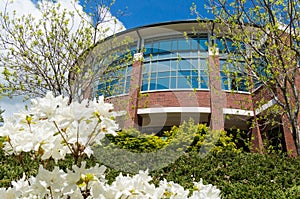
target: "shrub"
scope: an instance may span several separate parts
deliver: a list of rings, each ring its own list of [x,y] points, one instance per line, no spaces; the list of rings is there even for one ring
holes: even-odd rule
[[[299,198],[300,194],[300,172],[299,168],[300,162],[300,158],[290,158],[280,155],[273,154],[271,155],[263,155],[252,153],[235,153],[231,151],[225,151],[217,153],[212,153],[202,158],[197,151],[192,151],[182,156],[173,163],[162,169],[153,172],[152,175],[155,180],[159,180],[162,178],[173,181],[178,182],[186,188],[192,188],[191,180],[196,180],[201,178],[205,179],[205,183],[212,183],[221,189],[222,194],[222,198],[262,198],[266,199],[277,198]]]
[[[203,148],[209,149],[213,152],[231,151],[239,153],[243,150],[238,148],[232,135],[227,135],[226,131],[212,131],[204,124],[194,124],[193,119],[188,122],[183,122],[183,124],[179,126],[173,126],[170,131],[165,131],[159,136],[152,134],[148,134],[142,133],[136,129],[133,128],[125,129],[120,132],[118,132],[116,136],[109,135],[107,136],[108,140],[106,140],[106,147],[110,144],[121,149],[126,149],[132,152],[139,153],[151,152],[156,151],[168,146],[172,145],[175,150],[180,151],[189,151],[194,150],[199,151]]]
[[[120,132],[118,132],[116,136],[107,135],[108,140],[107,140],[106,144],[110,143],[122,149],[126,149],[133,152],[139,153],[156,151],[162,148],[168,144],[168,141],[164,139],[153,134],[143,134],[139,131],[138,130],[133,128],[128,128],[130,129],[125,129]]]

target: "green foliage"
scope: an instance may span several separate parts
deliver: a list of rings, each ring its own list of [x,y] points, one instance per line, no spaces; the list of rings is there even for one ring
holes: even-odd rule
[[[143,134],[139,131],[137,129],[131,128],[129,129],[125,129],[120,132],[119,131],[117,136],[107,135],[107,136],[112,144],[122,149],[126,149],[130,151],[138,153],[149,152],[155,151],[160,149],[167,145],[168,141],[165,140],[160,137],[156,136],[152,134]]]
[[[300,164],[300,158],[295,159],[277,155],[262,155],[250,153],[235,153],[228,151],[215,154],[209,154],[205,157],[201,157],[198,152],[192,151],[182,156],[173,163],[162,169],[153,172],[154,180],[157,184],[161,179],[165,178],[169,181],[173,181],[178,182],[187,188],[192,188],[193,186],[192,181],[203,179],[205,183],[210,183],[221,189],[222,198],[264,198],[268,199],[275,198],[295,198],[299,197],[300,192],[300,172],[298,168]]]
[[[23,153],[18,156],[12,155],[6,156],[1,147],[0,152],[0,187],[9,187],[12,180],[16,180],[22,177],[24,172],[27,176],[36,175],[38,170],[39,164],[40,163],[32,160],[30,155],[26,153]],[[0,140],[0,144],[1,146],[1,142]]]
[[[212,150],[212,152],[220,152],[229,150],[237,153],[241,152],[241,149],[238,149],[232,134],[228,135],[225,131],[212,131],[204,124],[195,124],[192,120],[188,122],[184,122],[180,127],[175,126],[169,131],[164,131],[160,136],[152,134],[148,134],[142,133],[136,129],[132,128],[123,130],[120,133],[119,131],[117,136],[107,135],[108,139],[106,144],[110,143],[112,145],[116,146],[121,149],[126,149],[132,152],[138,153],[151,152],[159,150],[167,146],[171,146],[178,151],[189,151],[194,150],[199,152],[200,150],[204,148]]]
[[[205,156],[191,147],[188,152],[182,153],[177,159],[150,173],[153,178],[154,184],[165,178],[169,181],[173,181],[179,183],[189,190],[193,188],[192,181],[199,181],[201,177],[205,183],[210,183],[221,189],[222,193],[222,198],[262,198],[271,199],[292,198],[290,199],[298,198],[300,193],[300,172],[299,168],[300,162],[300,158],[287,158],[283,154],[279,155],[274,154],[268,155],[263,155],[251,153],[238,153],[230,148],[221,150],[217,147],[216,152],[204,154]],[[51,160],[46,162],[31,159],[29,154],[24,153],[19,156],[5,156],[3,150],[0,150],[0,187],[8,187],[11,181],[22,177],[24,172],[28,175],[36,175],[39,164],[43,164],[47,169],[52,169],[55,161]],[[170,140],[176,139],[175,135],[177,130],[174,128],[170,131],[166,132],[172,139],[162,139],[153,135],[144,135],[134,129],[127,130],[123,132],[119,132],[118,138],[111,141],[122,147],[120,143],[127,145],[125,150],[134,150],[137,146],[142,150],[147,151],[157,148],[163,149]],[[64,160],[58,162],[59,167],[65,170],[74,164],[74,158],[68,157]],[[107,178],[110,183],[120,172],[115,166],[107,169]],[[88,166],[93,166],[100,160],[93,157],[89,158],[85,157]],[[146,166],[153,164],[150,153],[146,153],[144,161]],[[139,137],[143,138],[139,143],[151,141],[142,147],[135,145],[133,140]],[[197,133],[206,134],[207,126],[192,125],[200,129]],[[195,143],[194,147],[201,142],[202,136],[198,135],[200,139],[194,139]],[[123,165],[123,168],[132,167],[137,163],[129,162],[128,165]],[[108,165],[109,159],[104,159],[101,164]],[[159,145],[149,144],[154,140],[159,141]],[[216,145],[221,145],[229,141],[218,141]],[[167,161],[167,154],[162,157],[162,161]],[[124,160],[117,158],[120,163]],[[111,154],[108,158],[115,158]],[[157,164],[161,164],[157,158]]]
[[[238,149],[232,134],[227,135],[227,131],[213,131],[208,128],[205,124],[193,124],[193,120],[188,123],[183,123],[183,125],[179,127],[175,126],[169,131],[164,132],[164,134],[168,139],[183,140],[191,140],[187,142],[185,147],[190,151],[191,150],[199,151],[208,150],[216,153],[228,150],[239,153],[243,149]],[[194,134],[190,134],[191,131]],[[188,137],[191,136],[193,137]]]
[[[114,137],[112,136],[107,136],[108,138],[103,145],[94,148],[95,155],[99,161],[104,163],[109,166],[116,168],[119,170],[134,173],[139,171],[148,169],[151,171],[167,166],[175,161],[183,154],[189,151],[198,151],[203,156],[210,153],[218,153],[229,150],[236,153],[242,152],[237,147],[232,136],[226,135],[226,132],[210,131],[208,127],[202,124],[196,124],[196,126],[192,120],[188,122],[184,122],[180,127],[174,127],[169,131],[164,132],[159,136],[151,134],[144,134],[134,129],[124,130]]]

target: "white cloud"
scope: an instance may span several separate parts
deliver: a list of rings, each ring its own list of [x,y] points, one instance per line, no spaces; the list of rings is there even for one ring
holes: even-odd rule
[[[124,25],[115,17],[108,11],[110,10],[103,8],[105,9],[99,10],[99,15],[104,19],[102,24],[98,25],[102,27],[99,27],[103,29],[108,29],[108,31],[106,35],[107,36],[113,35],[114,33],[119,32],[126,29],[125,28]]]
[[[16,11],[16,15],[19,16],[30,14],[37,17],[41,15],[40,14],[37,8],[32,1],[28,0],[13,0],[15,1],[7,0],[0,0],[0,11],[2,11],[3,12],[5,8],[7,12],[11,13],[15,10]]]
[[[30,0],[0,0],[0,11],[4,12],[5,8],[8,13],[13,13],[11,12],[16,11],[16,15],[19,16],[26,15],[30,14],[34,16],[34,18],[38,19],[42,16],[37,6]],[[105,23],[101,24],[101,25],[103,29],[109,28],[109,30],[106,36],[109,36],[115,33],[120,31],[125,30],[125,28],[122,22],[121,22],[115,17],[111,14],[109,10],[105,9],[99,12],[101,17],[105,17],[104,22]],[[57,3],[60,3],[62,9],[66,9],[71,11],[75,11],[78,10],[82,12],[83,12],[83,7],[77,2],[74,3],[72,0],[57,0]],[[80,23],[81,18],[79,15],[75,15],[74,22],[75,22],[74,27],[78,27],[79,21]],[[89,20],[90,20],[88,15],[83,16]]]
[[[4,12],[5,10],[9,13],[13,13],[13,11],[16,11],[16,16],[19,17],[25,15],[31,14],[34,18],[38,19],[41,17],[41,13],[37,6],[30,0],[13,0],[15,1],[7,0],[0,0],[0,12]],[[22,97],[18,97],[13,99],[5,98],[0,99],[0,107],[6,110],[4,114],[5,118],[6,117],[12,116],[12,113],[19,110],[19,109],[23,109],[25,105],[22,101]],[[104,24],[101,24],[103,28],[110,28],[106,35],[108,36],[125,29],[122,23],[117,19],[109,12],[107,12],[105,22]],[[73,1],[69,0],[58,0],[57,2],[61,4],[61,8],[65,8],[72,11],[75,11],[75,8],[80,11],[83,10],[82,6],[77,3],[73,3]],[[75,15],[74,21],[75,23],[73,27],[78,27],[81,19],[79,15]],[[0,66],[0,74],[3,70],[3,66]],[[4,78],[0,76],[0,82]],[[84,16],[88,18],[88,15]],[[6,53],[3,50],[2,53]],[[1,35],[1,29],[0,32]]]

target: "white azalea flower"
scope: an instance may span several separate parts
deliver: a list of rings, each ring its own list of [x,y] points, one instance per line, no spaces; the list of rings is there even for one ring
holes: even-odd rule
[[[184,189],[181,185],[178,184],[173,182],[174,181],[167,182],[165,178],[164,180],[160,182],[160,186],[165,189],[165,195],[170,196],[170,199],[184,199],[188,198],[189,191]]]
[[[62,95],[57,97],[54,97],[51,92],[48,92],[44,98],[40,98],[31,100],[31,110],[40,118],[47,118],[51,120],[56,115],[57,111],[57,109],[66,107],[68,102],[68,98],[64,98]]]
[[[16,153],[34,151],[41,155],[42,160],[53,158],[56,162],[75,151],[80,153],[84,153],[89,156],[93,153],[92,146],[95,144],[101,144],[101,140],[108,134],[115,135],[118,126],[113,119],[117,114],[112,111],[113,105],[104,102],[103,97],[88,103],[87,100],[80,104],[75,102],[70,105],[67,104],[68,99],[61,96],[55,98],[51,93],[47,93],[46,97],[32,100],[32,106],[30,110],[14,115],[14,119],[5,122],[3,127],[0,127],[0,136],[5,137],[4,146],[4,150],[9,153],[15,152]],[[150,183],[152,179],[149,175],[147,171],[141,171],[132,177],[128,175],[124,176],[120,174],[110,186],[105,179],[105,173],[106,167],[97,165],[90,168],[86,168],[86,162],[82,162],[80,167],[73,165],[71,170],[65,172],[56,166],[53,171],[49,171],[40,166],[36,177],[30,177],[28,181],[24,175],[22,179],[12,183],[12,188],[0,188],[0,198],[8,199],[15,198],[31,199],[32,198],[75,198],[104,199],[159,199],[163,198],[178,199],[183,199],[188,198],[189,192],[180,185],[173,182],[161,181],[158,187]],[[190,198],[197,199],[202,198],[211,199],[220,198],[220,190],[211,185],[203,185],[202,180],[198,183],[194,183],[195,189]],[[83,192],[87,193],[88,195],[83,196]]]
[[[200,182],[194,182],[194,187],[195,191],[193,193],[191,197],[193,199],[220,199],[220,190],[218,189],[214,186],[210,184],[206,185],[203,184],[202,179],[200,179]]]
[[[113,104],[108,103],[104,102],[104,96],[99,96],[98,100],[94,99],[90,104],[91,108],[93,108],[95,113],[100,115],[103,116],[108,117],[112,116],[111,112],[113,109]]]
[[[0,198],[3,199],[13,199],[18,198],[18,196],[15,189],[11,188],[6,189],[4,188],[0,188]]]

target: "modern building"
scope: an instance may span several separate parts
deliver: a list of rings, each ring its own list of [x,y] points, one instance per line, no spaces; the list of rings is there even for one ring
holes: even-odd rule
[[[112,102],[118,110],[125,110],[129,113],[122,125],[126,127],[136,127],[145,132],[159,132],[181,123],[191,118],[198,123],[206,123],[212,129],[218,130],[222,129],[229,130],[239,129],[254,136],[254,146],[258,147],[262,144],[260,139],[261,135],[267,135],[272,129],[264,129],[265,133],[257,126],[250,125],[252,120],[256,115],[262,114],[264,110],[255,108],[255,104],[263,90],[258,83],[255,89],[251,91],[247,88],[247,82],[242,71],[236,69],[226,62],[227,52],[235,49],[228,40],[226,44],[212,34],[213,24],[201,25],[194,21],[179,21],[155,24],[127,30],[107,40],[117,39],[121,41],[126,38],[130,38],[130,42],[126,44],[129,53],[132,57],[131,61],[119,61],[123,59],[117,59],[113,62],[120,67],[117,71],[105,73],[101,80],[95,84],[95,93],[105,95],[108,101]],[[284,124],[273,129],[282,134],[282,144],[285,150],[296,152],[295,146],[291,132],[285,127]],[[273,105],[271,98],[264,108]],[[124,59],[124,53],[119,56]],[[209,48],[210,44],[216,44]],[[236,81],[237,77],[241,80]]]

